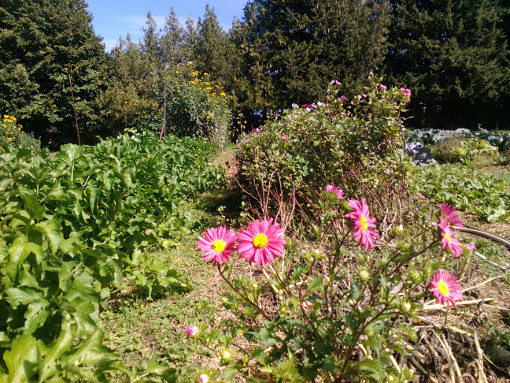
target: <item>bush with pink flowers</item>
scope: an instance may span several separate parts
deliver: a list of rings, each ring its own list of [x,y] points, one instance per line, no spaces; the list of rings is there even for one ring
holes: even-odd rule
[[[461,269],[472,247],[460,244],[449,225],[463,225],[455,210],[447,204],[440,205],[432,212],[426,210],[424,201],[420,201],[412,217],[419,231],[409,236],[401,226],[385,234],[381,232],[378,217],[373,215],[365,199],[347,201],[337,198],[341,189],[330,187],[319,193],[320,223],[315,228],[316,236],[315,247],[307,248],[295,240],[291,240],[274,220],[255,221],[237,235],[237,240],[218,247],[214,243],[221,240],[225,227],[209,229],[202,237],[210,236],[207,247],[201,237],[198,249],[206,254],[214,251],[225,263],[214,262],[215,257],[205,256],[205,261],[212,261],[230,288],[221,298],[223,306],[232,313],[208,331],[204,329],[196,338],[208,348],[228,357],[222,357],[223,368],[221,378],[225,380],[244,378],[251,382],[334,382],[357,381],[373,382],[392,381],[396,382],[413,381],[413,366],[405,362],[406,349],[418,338],[413,323],[428,300],[434,299],[448,309],[462,299],[461,285],[448,269]],[[244,258],[253,265],[250,278],[233,266]],[[456,259],[456,250],[441,244],[447,236],[461,247],[462,256]],[[228,245],[233,250],[223,254]]]
[[[370,86],[365,87],[357,96],[347,97],[342,94],[343,87],[334,82],[329,89],[327,99],[320,102],[295,107],[282,113],[257,130],[240,139],[238,157],[240,168],[240,184],[249,197],[247,201],[249,213],[257,212],[259,217],[276,216],[283,207],[288,211],[303,211],[307,217],[313,209],[313,203],[318,191],[323,190],[326,185],[335,185],[344,191],[347,199],[363,194],[375,212],[386,219],[405,197],[406,189],[407,160],[404,151],[404,130],[402,113],[410,99],[410,90],[387,87],[379,83],[372,74],[369,78]]]

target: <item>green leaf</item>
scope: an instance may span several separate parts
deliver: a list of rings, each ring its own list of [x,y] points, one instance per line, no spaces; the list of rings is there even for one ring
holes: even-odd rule
[[[66,359],[64,368],[73,370],[74,367],[81,366],[91,366],[99,363],[105,359],[112,359],[114,356],[113,352],[102,345],[103,337],[103,332],[98,329],[97,328],[91,336],[80,344],[78,348],[71,350],[70,356]]]
[[[44,382],[49,378],[57,374],[60,370],[57,366],[59,359],[65,352],[69,350],[72,345],[74,338],[71,329],[68,327],[63,330],[55,343],[47,348],[41,341],[38,345],[42,357],[39,361],[39,382]]]
[[[308,291],[319,291],[323,289],[323,280],[321,276],[318,276],[310,281],[308,285]]]
[[[38,354],[37,349],[37,343],[36,339],[29,335],[23,335],[13,341],[11,349],[4,353],[3,358],[7,367],[9,375],[9,382],[18,383],[30,382],[36,371]]]
[[[62,233],[57,231],[55,222],[52,220],[48,220],[37,223],[34,227],[43,234],[44,234],[50,244],[51,249],[53,254],[55,254],[60,244],[62,237]]]
[[[24,210],[29,213],[31,219],[36,220],[42,219],[45,211],[45,206],[40,204],[38,200],[36,195],[30,194],[25,193],[20,191],[20,196],[23,202]]]

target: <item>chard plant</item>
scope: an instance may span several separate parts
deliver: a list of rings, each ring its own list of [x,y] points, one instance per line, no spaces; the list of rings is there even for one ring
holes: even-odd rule
[[[418,337],[412,325],[425,301],[434,295],[442,305],[455,307],[462,298],[461,288],[453,273],[448,270],[463,262],[473,247],[459,242],[452,227],[462,225],[456,211],[446,203],[439,205],[436,211],[417,210],[410,219],[417,224],[413,231],[398,227],[390,233],[382,232],[365,199],[344,201],[342,190],[334,185],[327,185],[320,198],[321,216],[315,230],[317,245],[313,248],[301,248],[298,241],[288,239],[278,223],[271,220],[255,220],[236,235],[233,230],[222,227],[208,229],[199,240],[198,247],[206,261],[211,261],[230,288],[222,297],[223,306],[231,313],[219,322],[209,319],[209,326],[192,327],[186,330],[189,335],[222,357],[223,371],[206,370],[198,371],[199,379],[211,381],[238,379],[242,375],[251,382],[343,382],[347,381],[396,382],[412,381],[414,371],[400,357],[406,355],[406,345]],[[237,272],[233,255],[237,252],[240,257],[257,266],[252,270],[251,277]]]

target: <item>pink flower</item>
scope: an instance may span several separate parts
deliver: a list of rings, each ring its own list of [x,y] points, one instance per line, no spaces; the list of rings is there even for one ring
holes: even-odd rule
[[[252,140],[248,139],[247,138],[246,143],[250,143],[251,141]]]
[[[411,95],[411,90],[406,88],[400,88],[401,91],[405,97],[410,97]]]
[[[201,374],[199,377],[199,383],[207,383],[209,382],[209,378],[208,375],[204,374]]]
[[[379,84],[379,86],[382,92],[386,92],[387,90],[387,86],[383,85],[384,84]]]
[[[261,129],[259,128],[257,128],[253,131],[256,133],[261,133]]]
[[[187,326],[184,331],[187,335],[192,337],[198,334],[199,330],[197,326]]]
[[[331,80],[331,84],[334,85],[341,86],[341,82],[340,82],[337,80]]]
[[[474,243],[468,243],[463,246],[470,252],[472,252],[475,248],[475,247]]]
[[[435,295],[439,302],[439,303],[447,306],[452,305],[456,307],[456,300],[462,300],[461,290],[459,285],[454,275],[449,273],[448,271],[443,271],[442,269],[438,269],[437,273],[431,277],[432,279],[428,286],[431,292]]]
[[[370,217],[369,208],[364,197],[361,202],[356,200],[350,200],[347,205],[355,210],[345,215],[354,221],[354,227],[350,230],[354,231],[354,236],[355,240],[363,245],[368,249],[372,248],[376,237],[380,236],[371,228],[375,228],[375,218]]]
[[[281,140],[283,141],[287,141],[289,139],[285,136],[281,136]]]
[[[444,250],[448,249],[452,252],[454,256],[458,258],[462,253],[462,246],[457,239],[452,236],[458,232],[452,232],[449,227],[448,222],[444,217],[440,217],[440,222],[439,227],[441,230],[442,240],[441,238],[442,245],[442,249]]]
[[[422,194],[418,192],[417,195],[419,198],[423,200],[427,198]]]
[[[338,198],[338,200],[343,200],[343,190],[340,189],[334,185],[327,185],[324,189],[324,191],[328,192],[332,192],[336,194]]]
[[[226,226],[222,226],[217,228],[210,228],[202,234],[203,238],[199,237],[198,247],[198,251],[204,251],[203,260],[212,260],[213,265],[230,262],[228,260],[234,250],[235,250],[236,234],[232,229],[227,230]]]
[[[339,98],[344,101],[347,100],[347,97],[343,95]]]
[[[362,96],[363,95],[359,94],[355,96],[359,99],[363,98],[362,97]]]
[[[450,205],[445,202],[445,203],[439,205],[439,207],[442,213],[447,220],[449,225],[452,225],[462,227],[464,226],[463,222],[458,215],[455,209]]]
[[[251,263],[256,262],[263,266],[266,264],[271,264],[275,258],[283,256],[285,240],[283,239],[284,233],[277,222],[273,224],[273,219],[260,221],[256,220],[249,224],[247,230],[242,230],[238,235],[239,242],[238,251],[242,257]]]

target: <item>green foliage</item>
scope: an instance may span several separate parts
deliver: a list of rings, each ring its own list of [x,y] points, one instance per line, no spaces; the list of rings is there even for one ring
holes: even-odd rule
[[[507,221],[510,217],[510,193],[507,180],[462,166],[456,165],[444,165],[432,164],[425,166],[415,167],[412,172],[412,184],[416,191],[439,203],[445,201],[459,209],[474,212],[481,219],[488,222],[499,221]]]
[[[477,123],[494,128],[500,123],[508,123],[508,115],[506,107],[510,82],[508,39],[502,28],[501,17],[507,13],[509,7],[496,0],[481,2],[475,0],[446,2],[439,0],[430,0],[417,2],[392,0],[392,22],[388,37],[386,63],[386,73],[394,84],[411,88],[415,95],[410,105],[410,112],[415,118],[410,122],[416,126],[425,125],[442,128],[454,126],[475,127]]]
[[[32,132],[46,144],[58,145],[64,143],[77,141],[70,81],[73,89],[78,122],[81,130],[83,140],[91,142],[100,131],[98,124],[98,109],[96,98],[101,90],[105,88],[104,67],[106,57],[99,38],[94,33],[91,23],[92,18],[86,9],[86,3],[82,0],[38,0],[29,2],[23,1],[3,1],[0,7],[0,49],[3,53],[2,66],[0,70],[0,110],[18,118],[28,132]]]
[[[377,67],[382,58],[384,35],[387,21],[386,12],[386,2],[357,2],[342,0],[317,0],[313,1],[295,0],[285,2],[270,0],[254,0],[246,4],[243,21],[234,28],[233,40],[242,57],[242,69],[244,76],[248,80],[247,89],[240,89],[239,95],[246,109],[265,110],[276,110],[290,107],[292,103],[310,103],[324,98],[326,85],[333,78],[356,78],[365,77],[369,71]]]
[[[179,68],[166,83],[166,88],[168,96],[168,110],[169,130],[180,136],[196,136],[207,137],[211,142],[224,146],[228,139],[228,130],[231,113],[227,104],[226,94],[220,90],[219,86],[211,83],[207,72],[202,74],[192,68],[194,63],[190,62],[183,68]]]
[[[22,129],[22,125],[17,124],[17,120],[14,116],[4,115],[1,121],[0,132],[0,145],[4,144],[8,144],[16,148],[20,148],[40,150],[40,140],[34,138],[32,134],[26,134]]]
[[[8,358],[14,346],[22,348],[27,355],[38,355],[39,367],[34,366],[24,373],[38,374],[40,381],[46,374],[96,381],[113,359],[101,345],[102,336],[97,330],[100,302],[107,303],[111,292],[122,288],[126,282],[139,286],[150,295],[167,289],[188,290],[191,284],[182,274],[169,268],[159,260],[145,255],[143,251],[163,237],[178,240],[201,222],[191,218],[184,207],[186,203],[211,187],[216,187],[225,181],[224,171],[211,168],[205,160],[212,147],[200,139],[180,140],[171,136],[162,141],[147,133],[103,141],[95,147],[66,145],[54,156],[46,150],[38,152],[4,146],[0,159],[0,255],[1,283],[0,292],[2,311],[0,326],[0,348],[9,374],[18,374],[15,361]]]
[[[361,93],[349,100],[338,93],[339,86],[333,85],[325,102],[295,108],[263,126],[260,133],[253,132],[242,139],[238,157],[241,170],[241,184],[248,194],[256,199],[255,209],[260,215],[275,214],[279,204],[284,203],[290,206],[295,203],[306,212],[313,208],[313,198],[329,184],[334,184],[344,191],[347,199],[359,194],[363,190],[371,190],[366,199],[372,201],[373,208],[379,211],[389,212],[395,200],[405,188],[406,162],[403,152],[403,120],[400,115],[408,99],[398,88],[383,90],[371,76],[372,84]]]
[[[377,250],[358,247],[345,216],[348,209],[345,202],[332,204],[326,192],[316,200],[321,212],[317,226],[317,237],[312,248],[287,239],[284,256],[265,266],[261,272],[246,276],[239,273],[238,261],[231,257],[230,263],[218,267],[220,274],[231,287],[222,297],[223,304],[233,315],[214,325],[212,321],[209,332],[202,329],[196,337],[202,343],[219,352],[229,351],[229,358],[223,357],[225,378],[234,376],[236,372],[251,382],[292,382],[335,381],[372,382],[413,380],[413,372],[407,368],[402,369],[392,362],[393,354],[406,354],[406,345],[416,341],[417,336],[412,324],[429,295],[426,285],[437,268],[463,267],[468,253],[465,249],[460,258],[454,258],[441,251],[441,235],[437,225],[439,211],[430,214],[426,208],[410,212],[413,224],[390,232],[379,231],[379,219],[376,228],[382,237],[377,240]]]
[[[492,159],[493,162],[497,160],[498,156],[498,148],[487,144],[485,140],[473,138],[451,137],[444,141],[438,143],[431,147],[431,151],[434,158],[441,163],[460,163],[469,164],[478,156],[483,156]]]

